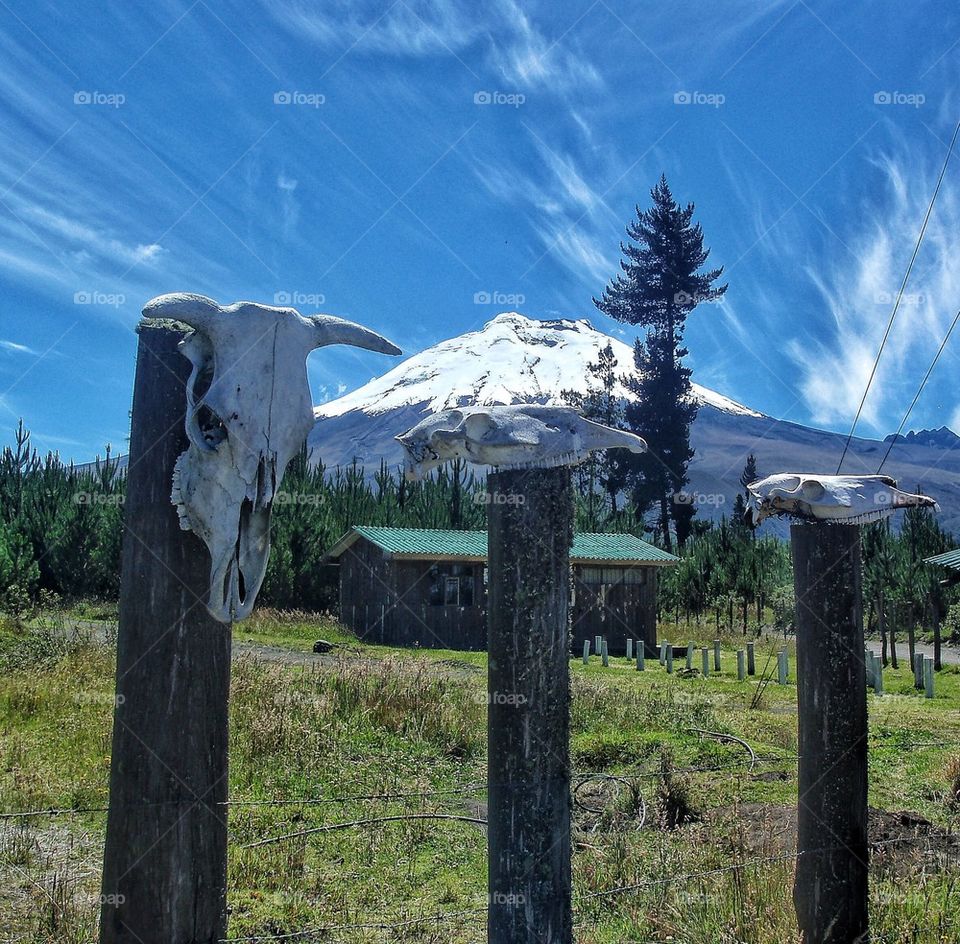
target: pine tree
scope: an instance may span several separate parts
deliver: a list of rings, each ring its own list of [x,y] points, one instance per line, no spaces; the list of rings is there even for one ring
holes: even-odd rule
[[[634,400],[626,408],[627,425],[646,439],[651,451],[637,462],[632,492],[636,508],[643,509],[659,503],[659,526],[665,546],[670,547],[670,520],[674,522],[679,540],[689,533],[693,508],[682,502],[669,503],[687,483],[687,466],[693,455],[688,434],[697,409],[691,393],[690,370],[682,364],[688,351],[682,344],[687,315],[701,303],[720,299],[728,286],[714,286],[722,274],[722,268],[700,272],[709,255],[700,225],[693,223],[694,204],[681,207],[674,199],[664,175],[651,192],[653,206],[645,212],[637,208],[637,218],[627,226],[628,243],[622,243],[621,275],[616,276],[594,302],[600,311],[620,321],[646,327],[646,338],[635,343],[635,375],[627,382]]]
[[[744,468],[739,480],[741,485],[745,492],[750,484],[759,480],[761,477],[758,471],[756,458],[754,454],[750,453],[745,462]]]

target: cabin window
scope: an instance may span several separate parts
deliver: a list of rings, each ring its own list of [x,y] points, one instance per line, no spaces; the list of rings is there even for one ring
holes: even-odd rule
[[[473,606],[474,590],[474,567],[469,565],[450,563],[437,563],[430,567],[430,586],[429,601],[431,606]]]
[[[597,585],[628,584],[642,584],[646,582],[646,569],[642,567],[581,567],[580,572],[580,579],[583,583]]]

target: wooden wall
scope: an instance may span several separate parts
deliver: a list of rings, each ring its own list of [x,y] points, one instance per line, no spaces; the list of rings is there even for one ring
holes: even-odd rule
[[[391,560],[375,545],[361,537],[340,556],[340,620],[362,639],[389,645],[481,651],[486,648],[486,599],[482,563],[464,564],[473,567],[473,606],[431,605],[431,561]],[[615,579],[627,568],[605,568],[612,580],[604,585],[584,581],[585,568],[573,565],[574,596],[571,625],[571,649],[579,653],[584,639],[601,635],[607,638],[611,654],[625,653],[626,638],[643,639],[650,654],[657,650],[656,595],[657,567],[630,568],[633,574]]]

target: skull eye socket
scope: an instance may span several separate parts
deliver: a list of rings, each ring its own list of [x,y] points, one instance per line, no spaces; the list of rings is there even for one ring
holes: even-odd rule
[[[198,372],[193,390],[193,396],[198,404],[193,415],[194,424],[202,442],[210,448],[215,448],[227,439],[227,430],[221,418],[211,409],[203,403],[203,399],[209,391],[213,382],[213,364],[207,364]]]

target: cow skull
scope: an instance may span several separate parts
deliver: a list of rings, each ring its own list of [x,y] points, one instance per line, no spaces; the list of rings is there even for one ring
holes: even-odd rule
[[[224,307],[201,295],[169,294],[152,299],[143,310],[145,318],[179,321],[194,329],[178,346],[193,366],[187,384],[186,432],[190,444],[175,465],[171,498],[177,508],[182,529],[195,531],[212,555],[208,609],[214,618],[225,623],[248,616],[266,572],[270,545],[269,529],[272,505],[289,460],[299,451],[314,421],[305,361],[311,349],[340,342],[384,353],[399,354],[399,349],[377,334],[351,322],[325,315],[301,316],[296,310],[243,302]]]
[[[770,516],[785,515],[800,519],[845,524],[859,524],[886,517],[898,508],[917,507],[937,507],[934,499],[918,494],[912,494],[899,490],[895,479],[881,475],[828,475],[784,473],[770,476],[748,485],[750,499],[746,513],[747,521],[754,527]]]
[[[635,453],[644,453],[647,444],[639,437],[629,432],[609,428],[586,419],[570,408],[535,405],[509,406],[469,407],[447,410],[430,416],[397,438],[407,453],[407,475],[415,479],[446,462],[461,458],[473,463],[501,469],[544,468],[577,464],[585,460],[594,449],[625,448]]]

